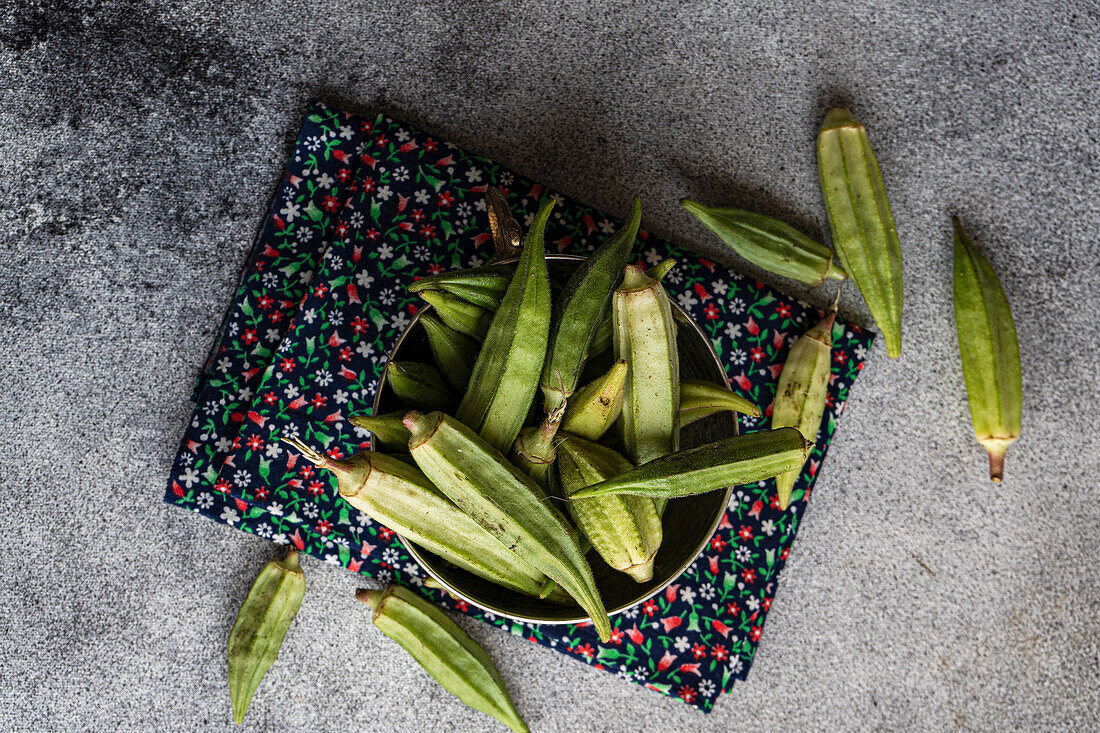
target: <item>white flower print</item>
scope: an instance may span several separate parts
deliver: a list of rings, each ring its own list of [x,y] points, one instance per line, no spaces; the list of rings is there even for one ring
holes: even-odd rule
[[[198,495],[196,500],[199,507],[205,509],[209,508],[213,503],[213,498],[211,494],[207,492],[203,492]]]
[[[743,660],[739,657],[735,658],[732,658],[727,666],[728,671],[731,675],[739,673],[744,667]]]
[[[334,310],[328,317],[328,320],[330,324],[337,327],[342,325],[344,320],[344,313],[338,310]]]
[[[418,189],[414,194],[414,198],[416,203],[421,204],[427,204],[430,200],[430,196],[429,192],[425,189]]]
[[[364,216],[360,212],[356,211],[351,214],[348,219],[350,226],[357,229],[361,227],[365,220]]]
[[[686,310],[690,310],[690,308],[698,303],[698,301],[690,291],[684,291],[678,294],[677,299],[682,307]]]
[[[328,386],[333,380],[333,375],[328,371],[323,369],[315,372],[315,383],[321,386]]]
[[[700,596],[707,601],[713,599],[716,593],[715,587],[711,583],[706,583],[701,586],[699,590]]]
[[[427,261],[430,257],[430,251],[428,247],[421,245],[414,248],[413,255],[415,259],[422,261]]]
[[[393,177],[395,181],[402,182],[406,181],[409,177],[409,173],[408,169],[404,166],[400,166],[393,171]]]
[[[732,340],[738,339],[741,335],[741,325],[733,322],[728,322],[723,332]]]
[[[514,180],[513,174],[509,172],[504,172],[500,174],[499,179],[500,184],[504,186],[508,186],[512,184]]]
[[[458,216],[464,218],[468,217],[472,215],[472,209],[468,202],[460,202],[456,208],[456,212]]]
[[[339,137],[345,140],[350,140],[353,136],[353,130],[351,126],[345,125],[341,125],[339,128]]]
[[[665,276],[665,280],[666,280],[672,284],[679,285],[683,280],[683,275],[679,268],[674,268]]]
[[[690,647],[690,643],[686,636],[680,636],[675,639],[674,646],[680,653],[684,652]]]
[[[392,195],[392,191],[389,185],[385,185],[378,187],[375,193],[375,198],[380,201],[384,202],[389,200]]]
[[[380,569],[375,575],[376,580],[385,585],[389,584],[392,580],[393,576],[391,571],[387,569]]]
[[[233,476],[233,482],[239,487],[243,487],[249,484],[251,479],[251,474],[247,471],[242,469],[235,472]]]
[[[264,287],[271,288],[275,286],[279,279],[278,274],[273,272],[265,272],[261,279]]]
[[[392,548],[386,548],[382,554],[382,561],[388,564],[393,565],[397,563],[400,557],[398,551]]]
[[[265,455],[269,458],[275,459],[282,455],[283,450],[279,443],[275,442],[271,442],[266,446]]]
[[[734,298],[728,302],[728,311],[732,314],[739,314],[745,311],[746,305],[744,300],[740,298]]]
[[[319,511],[317,506],[312,504],[305,504],[302,508],[302,513],[308,518],[312,519],[317,517]]]
[[[661,256],[656,249],[651,247],[645,251],[644,256],[647,263],[652,267],[662,260]]]
[[[349,397],[349,393],[343,389],[339,389],[335,394],[333,399],[336,404],[347,404]]]
[[[311,324],[316,320],[317,314],[315,309],[309,308],[302,313],[301,317],[304,322]]]
[[[221,436],[215,444],[215,447],[218,453],[227,453],[232,447],[232,440],[225,436]]]
[[[272,527],[266,523],[262,523],[256,527],[255,532],[256,535],[265,538],[270,538],[273,532]]]
[[[396,329],[400,330],[405,328],[409,324],[410,320],[405,312],[401,311],[391,317],[391,326]]]
[[[700,693],[706,697],[710,697],[715,694],[716,688],[714,682],[708,679],[704,679],[699,682],[698,687]]]
[[[224,357],[218,360],[217,367],[221,373],[225,374],[231,365],[231,361],[228,357]],[[233,333],[235,324],[231,324],[230,329],[230,336],[236,335]]]
[[[752,554],[750,549],[746,546],[741,545],[736,548],[735,553],[735,559],[742,564],[748,564],[752,559]]]
[[[395,302],[396,294],[393,288],[385,288],[380,292],[378,297],[381,304],[388,306]]]
[[[749,610],[754,611],[758,609],[760,605],[759,599],[753,596],[745,600],[745,605]]]
[[[337,566],[341,566],[341,563],[338,554],[326,554],[324,557],[324,561],[331,565]]]
[[[283,516],[283,505],[277,502],[273,502],[267,506],[267,512],[273,516]]]
[[[647,669],[643,666],[639,666],[633,671],[633,675],[636,680],[643,680],[647,679],[649,673]]]
[[[283,390],[287,400],[293,400],[297,398],[300,394],[299,389],[296,385],[290,384]],[[292,435],[287,437],[293,437]]]
[[[680,590],[680,597],[681,601],[689,605],[690,605],[694,602],[696,594],[693,588],[689,587],[685,587]]]
[[[469,183],[476,183],[482,181],[482,171],[476,168],[472,168],[467,171],[465,175]]]
[[[404,129],[400,129],[394,133],[395,138],[400,142],[404,142],[408,141],[410,137],[410,133]]]
[[[231,508],[226,507],[220,515],[220,520],[226,523],[232,525],[239,521],[240,518],[237,512]]]
[[[369,516],[362,512],[357,512],[355,518],[357,523],[361,526],[366,526],[370,521]]]
[[[380,259],[390,259],[393,255],[394,251],[391,245],[387,243],[385,243],[379,247],[378,251],[378,255]]]
[[[770,536],[775,533],[775,525],[773,520],[768,519],[761,522],[761,530],[765,535]]]
[[[297,240],[301,243],[306,243],[310,242],[313,238],[314,234],[313,230],[309,228],[303,228],[298,231],[297,236]]]
[[[335,181],[328,173],[323,173],[317,180],[318,185],[322,188],[326,189],[330,189]]]
[[[729,356],[731,363],[737,366],[743,365],[747,362],[748,354],[744,351],[739,349],[731,352]]]
[[[363,357],[368,357],[374,354],[374,347],[372,343],[367,341],[361,341],[355,350]]]
[[[729,286],[723,279],[717,279],[712,284],[711,289],[716,295],[723,296],[726,294]]]
[[[265,340],[269,342],[273,342],[278,341],[281,337],[279,330],[274,328],[268,328],[265,333]]]
[[[412,562],[404,564],[403,570],[406,575],[415,577],[419,575],[420,570],[418,565]],[[485,613],[486,617],[488,617],[488,612]]]
[[[329,266],[332,271],[336,271],[340,270],[343,266],[343,259],[336,255],[332,255],[329,260]]]
[[[285,533],[277,533],[270,538],[273,543],[280,545],[284,545],[289,544],[289,540]]]
[[[290,223],[300,216],[300,205],[289,200],[279,212],[288,223]]]
[[[365,288],[370,286],[374,281],[376,279],[365,270],[359,273],[356,278],[356,281],[358,285]]]

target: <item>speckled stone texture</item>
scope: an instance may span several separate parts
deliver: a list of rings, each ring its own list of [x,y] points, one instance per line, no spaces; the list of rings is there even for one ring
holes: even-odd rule
[[[611,3],[564,10],[557,3],[427,2],[29,2],[10,0],[0,7],[0,380],[5,388],[0,520],[6,550],[0,558],[0,727],[16,729],[159,730],[232,729],[223,648],[235,611],[272,546],[161,503],[165,476],[190,408],[188,396],[310,97],[357,109],[384,109],[619,216],[635,191],[644,197],[644,226],[824,306],[833,293],[781,282],[726,254],[676,204],[682,195],[781,215],[819,235],[826,227],[813,158],[815,130],[829,104],[844,102],[867,124],[885,174],[905,255],[906,297],[904,356],[891,362],[878,342],[850,400],[777,597],[752,674],[708,716],[515,638],[460,618],[497,661],[520,710],[536,731],[887,729],[1084,729],[1100,727],[1100,463],[1098,294],[1100,18],[1095,3],[974,2],[883,3]],[[246,730],[473,731],[492,723],[449,697],[373,626],[353,595],[355,575],[306,559],[309,593],[283,650],[252,704]],[[1024,362],[1024,436],[1009,453],[1005,485],[992,487],[970,428],[951,312],[949,215],[957,212],[1000,274],[1015,312]],[[858,291],[844,285],[841,313],[868,322]]]

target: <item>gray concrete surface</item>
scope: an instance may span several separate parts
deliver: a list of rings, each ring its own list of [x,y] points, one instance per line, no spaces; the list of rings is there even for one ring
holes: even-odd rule
[[[684,194],[790,217],[814,232],[825,226],[812,151],[816,127],[828,105],[842,100],[868,125],[882,165],[906,256],[905,354],[891,362],[878,343],[848,407],[782,584],[751,676],[709,716],[488,628],[466,624],[497,660],[521,710],[536,731],[931,729],[1096,729],[1100,724],[1100,578],[1098,274],[1100,17],[1096,3],[880,2],[669,3],[547,4],[472,2],[78,2],[8,0],[0,8],[0,382],[4,390],[0,469],[0,728],[39,730],[230,730],[223,646],[238,603],[271,549],[264,542],[161,504],[164,479],[190,407],[187,398],[309,97],[360,107],[380,106],[590,203],[616,212],[633,192],[643,193],[646,227],[730,263],[676,205]],[[488,723],[450,698],[373,629],[351,597],[354,575],[308,560],[310,592],[281,657],[252,704],[247,730],[473,731]],[[1024,436],[1009,454],[1006,484],[992,487],[970,428],[951,317],[949,215],[958,212],[1001,275],[1014,309],[1024,358]],[[867,319],[856,289],[848,284],[840,297],[844,314]]]

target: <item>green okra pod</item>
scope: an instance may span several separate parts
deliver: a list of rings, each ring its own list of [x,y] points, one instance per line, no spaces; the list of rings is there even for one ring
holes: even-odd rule
[[[679,418],[681,427],[719,412],[732,411],[759,418],[762,414],[760,408],[745,398],[735,393],[726,386],[704,380],[685,380],[680,383],[680,407]]]
[[[465,390],[481,345],[476,340],[449,327],[438,318],[430,313],[426,313],[421,316],[420,321],[426,333],[430,349],[442,375],[455,389]]]
[[[622,494],[587,498],[570,498],[567,503],[569,511],[577,525],[609,566],[631,576],[638,582],[647,582],[652,579],[655,558],[662,541],[661,519],[652,498]],[[563,493],[567,497],[576,490],[606,480],[633,468],[629,461],[612,449],[574,436],[568,436],[558,448],[559,456],[557,465]]]
[[[620,422],[620,436],[629,458],[636,463],[644,463],[678,451],[680,379],[676,327],[669,298],[659,282],[649,277],[637,267],[627,266],[621,286],[615,292],[612,309],[615,357],[628,363]],[[663,513],[665,497],[658,497],[658,510]]]
[[[239,611],[228,641],[228,674],[234,721],[238,724],[243,722],[251,700],[263,677],[276,660],[286,634],[301,605],[305,590],[304,575],[298,561],[298,552],[291,548],[282,560],[273,560],[266,565],[256,579]]]
[[[493,311],[498,307],[512,275],[513,267],[501,265],[490,265],[484,267],[448,272],[421,278],[408,286],[409,292],[418,293],[428,290],[443,291],[488,310]]]
[[[802,436],[812,443],[816,440],[826,405],[831,364],[832,331],[835,315],[833,310],[794,343],[783,366],[777,386],[771,424],[772,428],[792,427],[798,429]],[[777,475],[776,482],[780,510],[788,508],[793,487],[802,470],[801,463],[797,468]]]
[[[403,418],[406,411],[398,411],[376,416],[352,416],[349,420],[353,425],[368,430],[381,446],[388,448],[398,448],[406,451],[409,434],[403,423]]]
[[[355,596],[373,609],[372,621],[379,630],[402,646],[436,681],[465,704],[497,719],[518,733],[526,733],[528,728],[516,710],[499,673],[483,648],[441,610],[412,591],[399,586],[391,585],[383,590],[360,589]]]
[[[332,459],[295,439],[283,439],[311,462],[335,474],[341,498],[369,517],[456,566],[500,585],[528,595],[538,595],[546,579],[542,573],[520,559],[445,496],[417,467],[409,465],[394,457],[373,451],[362,451],[345,460]]]
[[[619,360],[603,375],[575,392],[567,406],[562,422],[562,430],[585,439],[595,441],[602,437],[621,416],[624,389],[628,370],[626,360]]]
[[[612,319],[609,311],[603,319],[594,336],[589,349],[589,355],[594,356],[608,351],[613,348]],[[675,258],[667,258],[645,271],[647,276],[659,282],[679,263]]]
[[[429,365],[416,362],[391,362],[386,368],[386,381],[397,397],[403,404],[413,408],[432,410],[436,409],[447,410],[451,409],[455,402],[455,395],[437,369]]]
[[[451,328],[481,342],[485,337],[493,317],[493,312],[446,291],[426,289],[419,291],[419,296],[433,307],[441,320]]]
[[[871,149],[865,128],[844,108],[829,110],[818,136],[818,159],[821,184],[831,227],[834,246],[846,271],[860,291],[883,335],[888,355],[895,358],[901,354],[903,292],[901,247],[878,163]]]
[[[842,280],[847,278],[846,273],[834,263],[831,250],[783,221],[763,215],[734,208],[708,207],[685,197],[680,204],[743,258],[772,273],[797,280],[811,286],[821,285],[827,278]]]
[[[742,484],[768,479],[802,465],[812,445],[794,428],[782,428],[729,437],[658,458],[607,480],[570,494],[572,499],[623,493],[666,499],[697,494]]]
[[[610,622],[575,532],[566,518],[546,497],[542,489],[465,424],[438,412],[425,415],[411,411],[405,419],[412,435],[409,445],[412,456],[425,475],[452,501],[524,561],[543,573],[569,593],[589,615],[601,639],[606,641],[610,635]]]
[[[551,313],[549,281],[545,260],[544,229],[554,204],[550,198],[539,210],[525,240],[522,255],[499,308],[494,315],[471,375],[467,389],[455,413],[459,420],[473,429],[498,451],[505,452],[511,448],[528,414],[534,397],[546,352]]]
[[[953,266],[954,308],[961,359],[974,431],[977,439],[989,453],[991,481],[999,482],[1003,479],[1004,458],[1007,447],[1020,436],[1022,417],[1022,381],[1020,356],[1016,330],[1008,301],[998,278],[987,260],[971,241],[956,217],[953,221],[954,233],[954,262]]]

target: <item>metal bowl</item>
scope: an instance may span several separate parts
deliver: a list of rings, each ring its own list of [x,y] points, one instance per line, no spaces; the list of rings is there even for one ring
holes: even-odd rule
[[[715,531],[727,505],[733,487],[670,501],[663,517],[664,538],[656,558],[653,578],[648,583],[640,583],[606,565],[594,549],[587,554],[597,585],[609,614],[614,614],[636,605],[657,594],[689,567],[701,553]],[[482,579],[452,565],[401,536],[409,552],[427,572],[453,595],[491,612],[519,621],[547,624],[577,623],[588,618],[578,605],[562,605],[526,596]],[[674,300],[672,310],[679,327],[677,337],[682,378],[704,379],[728,385],[728,379],[708,337]],[[736,434],[738,422],[728,413],[721,413],[687,426],[681,433],[681,445],[686,448]],[[396,361],[433,362],[418,314],[399,338],[388,355],[387,365]],[[565,255],[549,255],[547,261],[552,278],[563,283],[584,258]],[[382,387],[377,392],[373,408],[376,415],[403,408],[390,389]],[[591,363],[585,381],[610,367],[610,356],[606,364]],[[421,310],[420,314],[431,311],[429,306]]]

